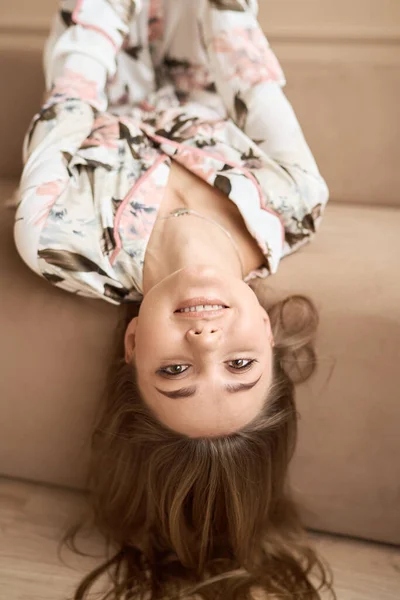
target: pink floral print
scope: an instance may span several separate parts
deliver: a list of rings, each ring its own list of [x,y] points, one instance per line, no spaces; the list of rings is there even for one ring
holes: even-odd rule
[[[208,181],[212,174],[215,173],[215,166],[209,163],[209,159],[201,153],[193,149],[180,147],[176,155],[176,160],[203,180]]]
[[[50,96],[32,122],[24,141],[24,169],[14,231],[17,248],[27,264],[52,284],[80,295],[100,297],[113,304],[141,301],[143,286],[143,269],[147,245],[168,185],[171,161],[176,161],[236,204],[245,224],[266,258],[264,266],[250,275],[264,276],[276,272],[281,259],[310,240],[318,229],[329,192],[319,173],[294,114],[281,89],[285,82],[282,70],[255,18],[256,0],[241,2],[215,2],[211,0],[78,0],[76,13],[83,17],[78,26],[65,10],[55,21],[44,61]]]
[[[211,138],[219,133],[217,132],[223,131],[226,123],[225,119],[207,120],[203,120],[201,119],[189,125],[181,130],[181,132],[185,137],[190,138],[196,136],[202,136]]]
[[[141,184],[135,187],[134,194],[130,191],[127,198],[123,201],[122,208],[117,222],[118,226],[118,234],[129,246],[137,240],[148,239],[152,230],[156,216],[158,207],[161,201],[165,191],[164,186],[161,186],[157,180],[156,168],[145,175]]]
[[[60,180],[53,180],[40,184],[36,189],[36,195],[39,196],[49,197],[43,205],[41,210],[34,222],[34,226],[42,225],[47,219],[51,209],[65,186],[65,182]]]
[[[208,68],[206,68],[202,65],[197,65],[191,64],[187,67],[183,66],[179,66],[170,70],[171,76],[177,89],[183,92],[189,92],[192,90],[208,88],[213,82],[212,76]]]
[[[92,130],[87,138],[82,142],[81,149],[99,146],[111,149],[116,149],[118,145],[117,141],[119,137],[119,123],[118,118],[108,113],[102,113],[95,119]]]
[[[229,79],[237,78],[241,81],[249,85],[256,85],[263,82],[270,81],[279,82],[283,75],[281,68],[265,37],[260,29],[236,27],[232,29],[220,32],[213,40],[213,46],[216,53],[221,57],[223,65]]]
[[[75,97],[89,102],[97,99],[97,82],[90,79],[83,74],[73,71],[70,69],[66,68],[61,76],[56,78],[53,89],[51,91],[52,97],[56,94],[68,97]]]

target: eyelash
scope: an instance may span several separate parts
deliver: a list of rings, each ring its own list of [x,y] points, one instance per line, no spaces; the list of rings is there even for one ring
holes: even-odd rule
[[[183,374],[189,369],[191,365],[173,364],[165,367],[160,368],[156,373],[159,374],[170,377],[176,377]],[[230,367],[233,371],[240,372],[244,372],[250,369],[254,363],[259,362],[255,359],[248,359],[241,358],[237,359],[233,359],[232,361],[228,361],[228,363],[239,361],[247,361],[246,365],[242,367]],[[178,373],[171,373],[166,370],[172,367],[187,367],[183,370]]]

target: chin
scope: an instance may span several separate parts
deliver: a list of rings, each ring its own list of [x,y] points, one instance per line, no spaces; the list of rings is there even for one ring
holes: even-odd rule
[[[186,282],[190,285],[197,284],[224,285],[232,283],[244,282],[241,277],[232,274],[223,269],[217,268],[209,265],[199,264],[195,264],[184,268],[177,272],[182,281]]]
[[[186,275],[190,277],[205,278],[213,278],[217,277],[226,276],[226,274],[221,270],[213,267],[209,265],[199,264],[194,264],[196,265],[191,265],[180,270],[181,275]]]

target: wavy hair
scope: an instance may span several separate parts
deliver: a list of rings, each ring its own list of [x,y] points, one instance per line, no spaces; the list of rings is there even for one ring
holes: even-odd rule
[[[154,417],[141,397],[135,372],[123,359],[123,334],[133,312],[127,309],[119,327],[116,354],[111,368],[100,416],[93,435],[89,486],[95,524],[108,542],[112,555],[82,580],[75,593],[74,600],[85,600],[100,577],[106,573],[111,577],[110,589],[101,596],[102,600],[173,600],[177,599],[246,600],[269,598],[316,600],[320,598],[319,590],[327,589],[335,599],[330,569],[310,546],[287,482],[288,466],[295,448],[297,432],[297,413],[294,400],[294,384],[309,379],[317,365],[314,344],[319,314],[310,299],[301,295],[292,295],[267,307],[275,340],[273,351],[273,383],[261,411],[253,421],[234,433],[217,438],[191,438],[168,429]],[[68,541],[75,548],[75,536],[71,534]]]

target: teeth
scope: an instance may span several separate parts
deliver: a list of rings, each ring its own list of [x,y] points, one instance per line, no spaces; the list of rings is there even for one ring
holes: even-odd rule
[[[188,308],[181,309],[177,312],[186,312],[184,313],[191,312],[202,312],[207,311],[218,310],[224,308],[224,306],[222,305],[197,305],[199,306],[186,307]]]

